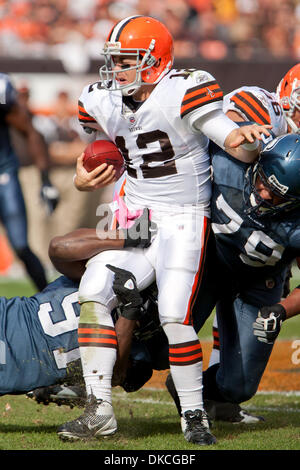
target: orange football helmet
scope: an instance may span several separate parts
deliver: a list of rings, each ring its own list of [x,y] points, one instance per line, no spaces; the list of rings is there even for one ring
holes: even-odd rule
[[[141,85],[148,84],[157,84],[171,68],[174,60],[173,51],[173,39],[167,28],[159,21],[151,17],[143,16],[131,16],[120,21],[112,28],[104,45],[103,52],[105,63],[99,71],[103,86],[110,91],[117,90],[121,90],[123,95],[132,95]],[[128,56],[136,59],[136,65],[126,69],[127,70],[136,69],[136,77],[134,82],[123,86],[116,81],[116,72],[114,69],[113,56]]]
[[[291,68],[282,79],[279,84],[276,91],[277,97],[280,102],[284,112],[286,120],[293,133],[300,133],[300,129],[296,123],[292,119],[294,113],[296,109],[300,111],[300,63]]]

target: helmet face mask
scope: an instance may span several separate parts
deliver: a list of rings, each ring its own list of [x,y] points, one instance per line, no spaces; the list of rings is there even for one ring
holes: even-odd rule
[[[163,24],[151,17],[137,16],[123,19],[112,28],[103,49],[105,63],[99,70],[102,85],[109,91],[121,90],[122,94],[126,96],[134,94],[142,85],[153,85],[158,83],[171,68],[173,63],[173,40],[168,30]],[[123,84],[117,80],[117,74],[121,72],[115,66],[115,58],[131,58],[135,60],[135,64],[127,68],[126,71],[136,70],[135,79],[130,83]]]
[[[296,134],[288,134],[277,138],[270,142],[260,154],[259,160],[255,165],[252,172],[248,172],[248,183],[250,183],[250,202],[251,206],[247,212],[253,214],[257,217],[266,216],[272,216],[280,213],[287,212],[300,207],[300,137]],[[274,197],[273,200],[264,199],[257,188],[257,179],[259,178],[265,188],[271,192]]]
[[[99,71],[101,80],[104,87],[110,91],[117,90],[121,90],[122,94],[126,96],[133,94],[142,84],[142,74],[156,63],[156,59],[151,54],[151,50],[154,46],[155,40],[151,43],[148,49],[133,49],[121,48],[121,43],[106,43],[103,52],[105,63],[105,65],[101,67]],[[123,86],[117,81],[117,76],[120,72],[120,70],[115,70],[115,64],[118,58],[120,59],[127,58],[132,60],[136,63],[134,65],[130,65],[122,70],[127,72],[134,70],[136,71],[135,80],[129,84],[123,85]]]
[[[271,175],[268,179],[264,173],[262,165],[257,163],[253,171],[252,176],[251,190],[250,199],[251,207],[247,212],[255,212],[256,217],[269,216],[280,213],[284,211],[288,211],[292,209],[300,204],[300,200],[294,198],[283,194],[278,190],[278,181],[276,181],[275,175]],[[275,196],[280,199],[280,203],[276,204],[276,205],[267,199],[264,199],[260,194],[256,187],[256,182],[259,177],[265,187]]]
[[[279,84],[276,91],[277,97],[280,102],[288,125],[293,133],[300,133],[300,127],[294,122],[293,118],[296,110],[300,111],[300,64],[295,65],[297,66],[292,67],[282,79]]]

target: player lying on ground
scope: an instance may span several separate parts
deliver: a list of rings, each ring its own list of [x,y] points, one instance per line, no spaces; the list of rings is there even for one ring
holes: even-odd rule
[[[29,298],[23,297],[15,297],[11,299],[0,297],[0,395],[9,394],[25,393],[35,388],[53,384],[59,380],[65,378],[68,367],[75,360],[79,358],[77,329],[79,313],[78,294],[78,282],[80,274],[79,264],[74,263],[78,274],[73,276],[70,271],[70,278],[62,277],[48,285],[43,291]],[[147,245],[147,240],[132,240],[129,233],[122,231],[115,231],[112,237],[106,240],[101,240],[95,235],[94,245],[89,244],[88,256],[92,256],[100,250],[114,248],[122,249],[129,244],[136,244]],[[132,228],[133,229],[146,218],[148,220],[147,211],[145,211]],[[78,258],[80,240],[76,247]],[[83,236],[79,230],[79,237]],[[105,233],[104,238],[109,234]]]

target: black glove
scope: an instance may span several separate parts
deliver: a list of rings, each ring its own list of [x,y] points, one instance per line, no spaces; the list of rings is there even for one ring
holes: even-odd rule
[[[259,341],[269,344],[273,344],[275,341],[280,331],[282,323],[286,318],[286,311],[284,307],[280,304],[274,304],[276,305],[262,307],[258,313],[258,316],[253,324],[253,332]]]
[[[59,193],[58,189],[54,186],[52,184],[49,179],[47,170],[41,173],[42,183],[40,194],[41,199],[44,204],[45,204],[46,208],[48,215],[49,213],[50,216],[57,206],[59,201]]]
[[[136,219],[133,225],[128,229],[122,229],[124,233],[125,240],[124,241],[124,248],[129,247],[136,247],[138,246],[142,248],[147,248],[151,243],[152,234],[156,231],[157,228],[155,223],[151,222],[149,218],[149,211],[146,207],[143,211],[142,215]]]
[[[115,293],[118,297],[123,306],[121,309],[121,316],[122,316],[130,320],[138,320],[141,314],[141,310],[143,306],[143,301],[141,296],[138,290],[135,277],[132,273],[123,269],[118,268],[114,266],[107,264],[106,267],[115,273],[113,285],[113,289]]]

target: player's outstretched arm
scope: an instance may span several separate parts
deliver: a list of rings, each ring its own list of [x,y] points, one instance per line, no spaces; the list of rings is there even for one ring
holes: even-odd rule
[[[56,270],[74,280],[79,280],[84,273],[86,261],[101,252],[110,249],[123,249],[124,245],[124,241],[123,234],[118,231],[114,231],[114,237],[109,238],[109,233],[107,232],[103,233],[103,238],[100,237],[100,233],[95,230],[97,229],[81,228],[61,236],[57,236],[51,240],[48,251],[49,257]]]
[[[252,125],[243,126],[232,130],[226,138],[224,142],[224,146],[226,151],[231,155],[236,158],[246,163],[251,163],[257,158],[258,154],[261,149],[260,143],[263,135],[269,138],[270,134],[269,130],[273,127],[270,125],[265,125],[265,126],[254,124],[250,124]]]
[[[144,209],[141,215],[137,217],[133,225],[128,229],[121,229],[109,231],[100,231],[95,229],[85,228],[78,229],[62,236],[58,236],[52,239],[49,245],[48,255],[57,271],[75,280],[79,280],[84,271],[87,260],[103,251],[112,249],[119,250],[129,247],[138,247],[145,248],[150,245],[152,236],[155,230],[155,225],[150,220],[149,209]]]
[[[89,173],[84,167],[83,164],[84,152],[77,158],[76,172],[74,180],[74,184],[76,188],[80,191],[93,191],[113,183],[116,181],[116,171],[112,165],[107,165],[107,163],[103,163]]]

